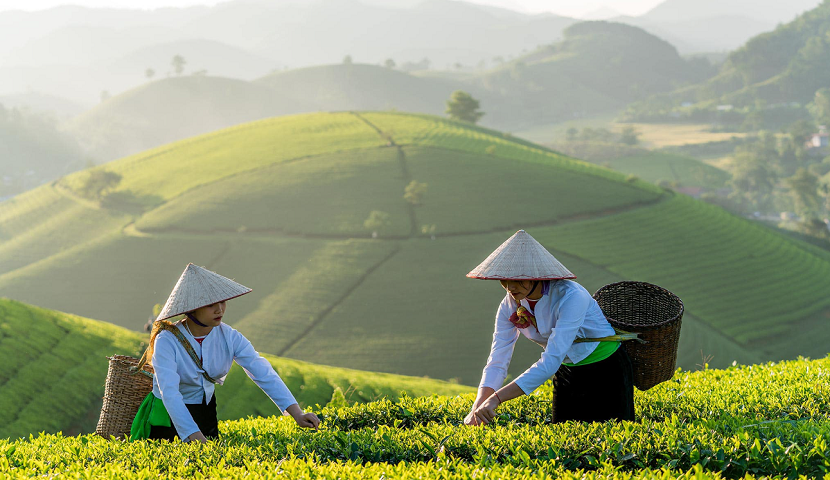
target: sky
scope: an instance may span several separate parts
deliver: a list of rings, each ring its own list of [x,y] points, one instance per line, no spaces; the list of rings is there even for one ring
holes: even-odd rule
[[[466,0],[470,2],[498,6],[528,13],[552,12],[557,14],[577,17],[604,7],[610,8],[620,13],[634,16],[641,15],[664,1],[662,0]],[[71,4],[95,7],[133,8],[149,9],[168,6],[179,7],[195,5],[215,5],[220,0],[0,0],[0,11],[17,9],[34,10],[50,8],[58,5]],[[399,0],[400,4],[417,3],[418,0]],[[377,0],[373,0],[366,3],[385,3]]]

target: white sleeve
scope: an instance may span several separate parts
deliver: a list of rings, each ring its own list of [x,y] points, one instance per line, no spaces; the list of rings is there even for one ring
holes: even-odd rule
[[[483,372],[479,388],[488,387],[497,390],[501,388],[507,375],[507,371],[513,354],[515,344],[520,334],[518,328],[508,320],[517,307],[508,293],[500,304],[495,320],[495,326],[490,354]]]
[[[187,439],[190,435],[200,430],[186,406],[179,388],[180,379],[177,369],[177,347],[178,341],[172,333],[163,330],[156,336],[152,359],[152,364],[155,373],[154,378],[158,385],[162,401],[179,436],[183,440]]]
[[[246,373],[282,411],[297,402],[285,383],[279,376],[271,364],[256,351],[249,340],[233,328],[229,328],[229,342],[233,352],[234,361],[242,367]]]
[[[556,314],[556,325],[539,360],[514,381],[527,396],[548,380],[558,371],[564,358],[577,336],[578,331],[584,322],[586,313],[590,305],[590,295],[586,293],[570,293],[559,302],[559,310]]]

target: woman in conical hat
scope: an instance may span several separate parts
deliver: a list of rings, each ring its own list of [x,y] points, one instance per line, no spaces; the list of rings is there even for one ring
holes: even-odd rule
[[[290,414],[301,427],[317,428],[320,420],[312,413],[304,413],[285,384],[268,361],[258,354],[250,342],[239,332],[222,321],[225,314],[227,301],[248,293],[251,289],[199,266],[189,264],[183,272],[155,323],[144,359],[152,358],[154,370],[153,390],[141,405],[131,429],[131,439],[157,438],[204,442],[219,435],[214,384],[222,384],[234,361],[242,367],[248,375],[282,411]],[[165,319],[185,315],[182,320],[173,324]]]
[[[473,407],[465,419],[466,425],[484,425],[492,421],[499,404],[530,393],[552,377],[554,383],[553,422],[561,422],[569,420],[602,421],[611,419],[634,420],[633,377],[631,362],[620,344],[613,328],[606,319],[597,303],[583,287],[574,281],[576,277],[539,243],[521,229],[497,249],[467,276],[471,278],[499,280],[507,292],[497,311],[492,346]],[[509,384],[503,386],[516,341],[521,333],[544,348],[540,359]],[[601,339],[606,340],[581,342],[581,339]]]

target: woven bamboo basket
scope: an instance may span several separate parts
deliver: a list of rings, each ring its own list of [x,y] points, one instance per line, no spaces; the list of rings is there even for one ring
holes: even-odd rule
[[[597,290],[594,296],[611,325],[616,329],[638,333],[645,343],[630,341],[622,343],[632,361],[634,373],[634,383],[637,388],[644,391],[671,378],[675,370],[678,345],[684,306],[680,298],[664,288],[644,282],[626,281],[607,285]]]
[[[105,386],[102,409],[95,432],[105,438],[113,436],[122,439],[129,436],[132,423],[140,405],[144,399],[152,390],[152,378],[153,368],[149,365],[145,365],[140,373],[135,373],[129,369],[138,365],[139,359],[128,356],[114,355],[109,358],[109,366]]]

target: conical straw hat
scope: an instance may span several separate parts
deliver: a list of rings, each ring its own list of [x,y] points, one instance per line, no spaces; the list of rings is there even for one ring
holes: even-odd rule
[[[505,280],[539,280],[572,279],[577,278],[537,241],[523,230],[519,230],[492,253],[478,266],[466,275],[470,278]]]
[[[223,276],[191,263],[185,269],[171,293],[156,320],[161,320],[177,316],[208,305],[227,300],[249,293],[253,290]]]

